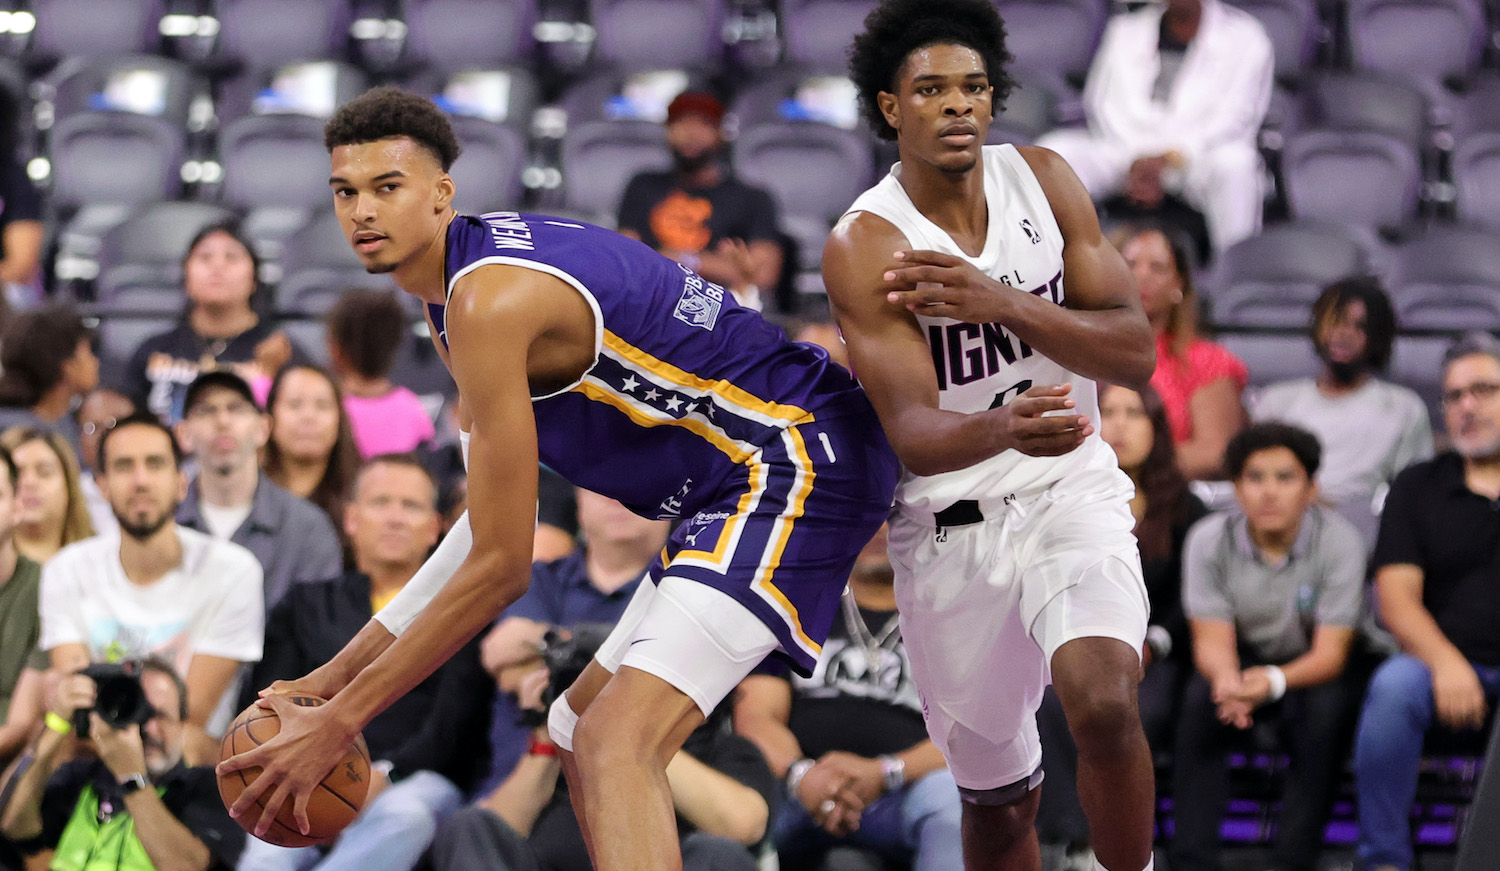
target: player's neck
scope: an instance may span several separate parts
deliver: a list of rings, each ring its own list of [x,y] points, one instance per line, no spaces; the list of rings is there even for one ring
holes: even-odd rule
[[[983,162],[977,162],[970,170],[960,173],[943,171],[921,161],[902,159],[899,181],[913,204],[921,214],[947,233],[966,252],[976,254],[981,251],[988,232],[989,212],[984,187]]]
[[[122,531],[120,553],[121,563],[127,577],[133,584],[144,585],[153,583],[180,565],[182,560],[182,547],[173,522],[168,522],[144,541]]]
[[[396,284],[404,291],[428,303],[442,305],[446,303],[445,268],[448,229],[458,213],[450,208],[446,216],[439,222],[437,231],[414,255],[396,267],[391,274]]]
[[[190,322],[194,331],[205,338],[234,338],[254,327],[258,322],[258,316],[251,310],[236,306],[227,307],[199,305],[190,310]]]

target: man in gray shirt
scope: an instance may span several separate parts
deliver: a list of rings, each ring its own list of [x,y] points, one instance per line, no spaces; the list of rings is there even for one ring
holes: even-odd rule
[[[1258,719],[1276,724],[1293,761],[1287,777],[1272,865],[1278,871],[1310,871],[1316,866],[1333,787],[1344,758],[1360,684],[1346,667],[1363,609],[1364,546],[1355,528],[1336,513],[1316,505],[1321,447],[1312,434],[1283,423],[1258,423],[1233,438],[1226,451],[1226,467],[1236,488],[1237,510],[1209,515],[1193,527],[1186,540],[1183,570],[1183,604],[1191,625],[1196,673],[1186,691],[1179,720],[1174,767],[1175,835],[1171,850],[1172,871],[1218,870],[1219,829],[1227,798],[1226,754]]]
[[[1325,288],[1313,306],[1310,333],[1322,367],[1317,377],[1273,383],[1251,399],[1250,408],[1254,420],[1280,420],[1306,429],[1317,436],[1325,449],[1318,482],[1321,494],[1360,530],[1367,548],[1373,546],[1382,501],[1391,481],[1406,466],[1433,456],[1433,433],[1424,401],[1413,391],[1379,378],[1391,359],[1396,323],[1390,300],[1374,277],[1344,278]]]
[[[341,545],[330,520],[320,509],[271,482],[259,469],[259,454],[269,436],[269,423],[245,380],[230,372],[216,369],[200,375],[188,386],[177,434],[186,451],[198,462],[199,471],[177,513],[178,524],[245,546],[258,558],[264,570],[265,601],[268,612],[294,583],[330,580],[343,572]]]

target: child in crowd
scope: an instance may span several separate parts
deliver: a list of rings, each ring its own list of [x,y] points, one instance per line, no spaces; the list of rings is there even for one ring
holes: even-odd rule
[[[365,459],[382,454],[410,452],[436,435],[431,417],[414,392],[396,385],[388,378],[407,323],[407,314],[394,294],[354,290],[346,293],[328,315],[328,341],[332,366],[338,378],[360,456]]]

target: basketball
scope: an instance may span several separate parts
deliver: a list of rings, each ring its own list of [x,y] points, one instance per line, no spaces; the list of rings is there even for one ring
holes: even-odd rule
[[[310,797],[307,809],[309,832],[305,835],[298,830],[292,800],[286,801],[262,839],[270,843],[285,847],[309,846],[331,840],[354,819],[364,805],[370,781],[370,756],[363,738],[358,736],[345,755],[315,789]],[[275,712],[252,704],[234,720],[221,742],[221,758],[226,759],[249,750],[273,738],[279,731],[279,717]],[[227,810],[260,773],[260,768],[250,768],[218,776],[219,793]],[[247,832],[251,832],[259,820],[259,814],[252,813],[236,820]],[[324,700],[311,696],[292,696],[292,702],[304,706],[322,705]]]

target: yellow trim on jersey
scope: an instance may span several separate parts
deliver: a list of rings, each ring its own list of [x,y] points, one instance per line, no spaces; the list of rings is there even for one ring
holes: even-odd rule
[[[757,503],[765,488],[768,477],[765,463],[751,463],[747,489],[737,504],[735,513],[724,522],[712,552],[695,549],[685,549],[678,552],[673,559],[693,558],[711,561],[722,569],[730,542],[734,540],[740,523],[749,516],[753,503]]]
[[[665,425],[682,427],[698,435],[725,454],[736,463],[745,464],[753,458],[754,453],[748,452],[721,432],[692,417],[676,418],[666,415],[655,417],[648,415],[638,406],[628,401],[617,393],[586,380],[576,388],[591,400],[603,402],[617,408],[642,427],[652,427]]]
[[[681,369],[631,345],[606,329],[603,341],[604,346],[658,377],[678,385],[710,393],[744,410],[788,423],[809,423],[813,418],[807,411],[795,406],[765,401],[725,380],[710,381]]]
[[[803,479],[801,485],[789,500],[787,506],[778,522],[781,527],[779,534],[773,534],[774,544],[770,556],[761,560],[760,575],[754,582],[777,601],[790,619],[790,624],[801,641],[815,653],[821,653],[821,645],[814,641],[803,631],[797,609],[772,582],[772,578],[779,564],[794,527],[796,519],[804,515],[806,498],[811,494],[816,474],[804,441],[799,431],[794,426],[785,431],[792,441],[794,449],[793,458]]]

